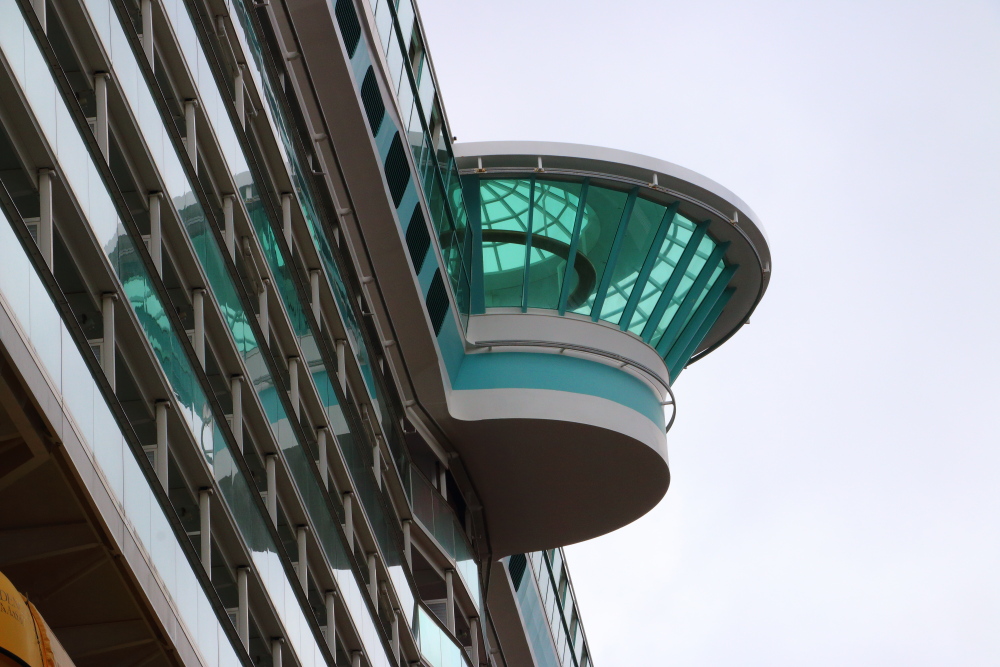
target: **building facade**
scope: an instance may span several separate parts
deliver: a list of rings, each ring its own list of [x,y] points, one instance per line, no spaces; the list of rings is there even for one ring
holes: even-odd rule
[[[652,509],[670,485],[665,436],[675,416],[672,385],[684,368],[728,339],[744,324],[765,291],[771,271],[768,244],[752,210],[722,186],[676,165],[621,151],[565,144],[517,142],[454,144],[416,7],[408,0],[0,0],[0,569],[10,581],[0,612],[17,641],[0,625],[0,664],[247,666],[589,667],[592,663],[562,546],[614,531]]]

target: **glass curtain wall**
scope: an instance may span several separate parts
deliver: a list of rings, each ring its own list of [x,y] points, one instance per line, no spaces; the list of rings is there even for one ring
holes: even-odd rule
[[[270,267],[276,276],[280,294],[288,310],[319,395],[323,400],[367,514],[390,570],[399,570],[402,561],[396,517],[387,515],[387,503],[379,500],[380,493],[371,471],[372,463],[368,448],[359,446],[364,441],[345,427],[347,423],[331,380],[332,370],[325,367],[312,338],[302,305],[288,275],[288,267],[282,255],[282,250],[259,202],[255,186],[248,172],[240,171],[247,166],[240,153],[223,152],[240,166],[234,171],[237,182],[250,182],[240,190]],[[316,525],[320,543],[326,546],[333,543],[332,529],[327,529],[328,515],[322,509],[322,494],[311,471],[302,447],[296,443],[281,403],[273,388],[254,384],[276,431],[276,436],[289,461],[289,466],[303,496],[306,506]],[[459,569],[474,600],[478,600],[478,578],[475,563],[471,559],[471,549],[462,541],[463,550],[458,555]],[[430,643],[445,641],[446,635],[425,622],[417,634],[417,615],[409,613],[418,642],[441,635]],[[293,176],[297,162],[292,143],[282,122],[280,135]],[[181,24],[181,32],[193,32],[190,19],[182,9],[175,7],[170,17]],[[268,75],[263,66],[261,53],[254,51],[257,77],[269,92]],[[282,111],[273,96],[268,94],[270,118],[281,117]],[[240,2],[235,2],[243,29],[249,27],[249,19]],[[351,318],[357,341],[363,351],[363,342],[356,321]],[[414,600],[408,583],[406,589],[398,592],[401,599]],[[204,66],[204,53],[200,57],[188,61],[189,67]],[[244,30],[241,34],[242,44],[257,44]],[[212,83],[207,75],[198,77],[202,90]],[[204,245],[211,251],[213,243],[207,238]],[[382,411],[387,412],[387,401],[381,400]],[[306,207],[315,213],[309,196]],[[369,368],[362,353],[362,369]],[[395,582],[406,583],[405,578],[394,577]],[[362,618],[363,629],[367,629],[366,618]],[[226,118],[214,118],[219,123],[224,123]],[[308,196],[308,190],[303,187],[302,192]],[[373,383],[376,395],[379,386]],[[328,554],[335,563],[335,554]]]

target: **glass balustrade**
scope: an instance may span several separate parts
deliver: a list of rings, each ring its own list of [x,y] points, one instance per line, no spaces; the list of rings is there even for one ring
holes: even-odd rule
[[[352,433],[342,428],[346,423],[327,371],[324,367],[290,277],[288,269],[262,207],[257,191],[236,144],[225,140],[226,145],[235,145],[236,151],[223,151],[227,160],[238,165],[234,173],[244,202],[289,314],[321,398],[324,402],[358,488],[361,500],[390,567],[402,556],[391,536],[391,523],[378,499],[370,464]],[[235,297],[219,304],[235,304],[223,311],[234,314],[226,319],[248,366],[259,370],[251,373],[254,388],[261,400],[317,532],[317,538],[338,575],[338,581],[358,594],[347,595],[347,599],[362,602],[356,580],[342,582],[349,569],[322,493],[311,470],[305,450],[297,440],[260,357],[255,338]],[[188,184],[188,188],[182,196],[174,198],[215,294],[236,295],[224,267],[216,241],[205,227],[205,217]],[[362,604],[353,610],[360,614],[360,631],[370,652],[378,639],[369,610]],[[186,12],[176,4],[167,8],[169,17],[181,22],[180,37],[182,45],[196,37]],[[199,83],[214,84],[204,69],[204,54],[199,50],[194,57],[189,56],[188,64]],[[183,173],[176,152],[166,150],[153,154],[160,167],[163,162],[170,173]],[[163,125],[147,114],[143,129],[165,145],[170,140]],[[148,88],[136,86],[127,91],[133,93],[132,108],[151,108]],[[476,582],[474,562],[466,558],[458,563],[465,579]],[[221,102],[208,105],[216,111],[209,116],[229,130],[228,119],[217,114],[222,111]],[[126,64],[135,68],[134,77],[141,76],[134,59]],[[109,28],[112,36],[121,28],[116,25]],[[380,405],[384,411],[387,402],[381,400]],[[403,597],[413,597],[408,589]],[[128,60],[123,50],[120,59]],[[474,594],[478,603],[477,585]]]
[[[232,667],[242,664],[194,571],[178,539],[78,347],[62,320],[58,310],[5,215],[0,215],[0,245],[5,249],[4,260],[0,265],[0,292],[5,310],[41,363],[50,385],[70,419],[72,427],[94,462],[129,531],[181,621],[186,634],[207,666]],[[13,0],[0,0],[0,46],[7,61],[23,72],[40,54],[24,42],[32,39]],[[36,86],[34,95],[44,91],[45,86]],[[57,120],[59,114],[53,114],[48,121]]]
[[[409,481],[408,490],[414,516],[420,524],[456,562],[456,568],[466,585],[477,608],[481,606],[478,569],[471,547],[466,538],[465,532],[452,508],[423,475],[411,467],[409,471]]]
[[[134,240],[126,233],[107,189],[52,77],[52,71],[40,52],[14,1],[4,0],[2,46],[32,109],[40,111],[39,124],[47,141],[59,160],[60,170],[122,284],[129,302],[172,388],[177,406],[206,459],[251,553],[262,582],[272,600],[300,663],[304,666],[324,664],[321,652],[303,614],[263,518],[253,504],[254,488],[235,465],[218,425],[221,416],[214,414],[156,292],[137,253]],[[120,56],[129,51],[117,21],[99,11],[96,18],[108,17],[103,33]],[[96,0],[89,7],[101,4]]]

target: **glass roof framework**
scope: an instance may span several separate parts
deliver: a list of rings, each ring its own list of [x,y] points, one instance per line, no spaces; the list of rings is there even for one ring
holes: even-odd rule
[[[708,234],[708,222],[697,223],[678,211],[679,201],[668,205],[645,198],[638,188],[610,181],[537,175],[515,178],[477,177],[479,198],[477,219],[479,230],[477,241],[482,259],[473,282],[482,292],[479,313],[496,308],[541,308],[591,317],[594,322],[605,321],[644,339],[665,361],[673,382],[720,316],[734,290],[728,286],[738,267],[724,261],[728,243],[719,243]]]

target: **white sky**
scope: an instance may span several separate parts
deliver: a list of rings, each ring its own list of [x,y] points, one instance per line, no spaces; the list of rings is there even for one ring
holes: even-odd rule
[[[660,157],[703,173],[734,191],[756,211],[769,233],[774,263],[772,284],[750,325],[709,357],[687,370],[675,387],[681,411],[669,438],[673,483],[664,501],[649,515],[616,533],[567,549],[596,666],[1000,665],[1000,471],[997,252],[1000,237],[1000,2],[796,2],[509,0],[505,2],[418,0],[453,130],[461,141],[517,139],[565,141],[608,146]]]

